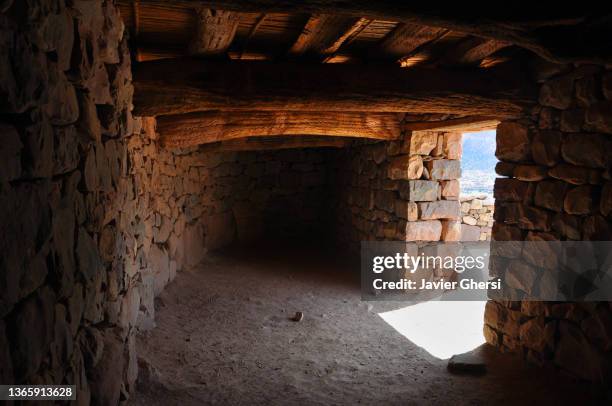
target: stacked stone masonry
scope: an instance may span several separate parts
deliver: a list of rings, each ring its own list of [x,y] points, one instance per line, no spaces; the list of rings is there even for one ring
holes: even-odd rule
[[[494,190],[495,204],[495,221],[492,238],[499,241],[544,241],[565,240],[612,241],[612,180],[611,175],[612,153],[612,73],[599,66],[554,66],[552,70],[540,73],[541,85],[538,104],[529,115],[518,120],[503,122],[498,126],[496,154],[500,161],[495,169],[502,178],[497,179]],[[503,350],[521,353],[537,364],[552,364],[580,378],[597,381],[609,381],[612,376],[612,302],[557,303],[513,300],[500,302],[492,301],[487,304],[484,330],[487,341]],[[553,276],[534,260],[519,261],[501,256],[495,258],[493,272],[514,288],[517,295],[537,295]]]
[[[493,202],[484,197],[474,196],[461,197],[461,231],[461,241],[490,241],[492,229],[493,224],[494,206]]]
[[[131,65],[122,22],[112,1],[72,1],[70,8],[61,1],[15,3],[8,13],[0,13],[4,57],[0,58],[2,106],[0,157],[1,247],[0,270],[0,382],[77,385],[79,403],[115,404],[128,398],[137,376],[136,332],[154,327],[154,299],[180,270],[198,265],[208,250],[259,238],[263,233],[280,238],[322,233],[315,226],[325,224],[329,188],[326,168],[329,150],[262,152],[203,153],[200,149],[168,151],[157,146],[154,119],[132,117]]]
[[[133,117],[130,56],[123,24],[112,0],[31,0],[0,5],[0,162],[0,227],[0,382],[77,385],[79,403],[115,404],[128,399],[137,375],[136,332],[154,327],[154,297],[183,269],[196,266],[209,250],[268,236],[323,235],[320,225],[336,224],[337,239],[354,248],[361,240],[454,241],[461,239],[461,205],[459,197],[461,142],[459,133],[405,132],[400,141],[361,144],[345,150],[208,153],[201,149],[167,151],[157,146],[154,119]],[[495,187],[494,240],[541,239],[610,240],[612,185],[610,174],[612,125],[612,73],[599,66],[564,67],[553,77],[543,79],[538,107],[521,119],[501,123],[498,132],[499,179]],[[611,303],[580,303],[491,302],[487,304],[485,334],[489,342],[505,350],[519,351],[538,363],[549,362],[588,380],[608,376],[612,337]],[[538,284],[542,273],[538,269],[534,278],[513,278],[517,281],[532,280],[531,286],[516,285],[516,289],[529,290]]]
[[[338,230],[339,240],[353,249],[357,249],[359,241],[372,240],[428,241],[458,241],[461,237],[459,190],[461,147],[461,133],[426,131],[405,131],[400,141],[383,142],[355,147],[342,151],[334,170],[336,177],[334,181],[338,189],[336,219],[339,223]]]

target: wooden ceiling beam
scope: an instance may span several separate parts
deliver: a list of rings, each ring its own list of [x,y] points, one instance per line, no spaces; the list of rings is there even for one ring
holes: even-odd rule
[[[361,29],[367,23],[366,19],[334,15],[316,14],[309,18],[302,31],[288,52],[290,56],[302,56],[310,54],[319,57],[325,57],[336,53],[345,41]]]
[[[378,19],[433,26],[463,32],[482,37],[506,41],[530,50],[549,60],[562,63],[573,62],[612,63],[612,50],[609,45],[609,39],[612,33],[612,18],[609,8],[603,2],[591,8],[578,7],[570,2],[559,4],[552,8],[546,4],[531,3],[528,14],[525,10],[525,5],[517,2],[500,8],[496,3],[484,8],[480,5],[468,6],[460,1],[442,6],[435,2],[399,2],[395,0],[290,0],[284,1],[270,0],[141,0],[142,3],[148,3],[185,6],[202,5],[207,7],[248,12],[279,12],[340,15]]]
[[[235,12],[220,10],[201,8],[195,9],[196,15],[196,31],[189,46],[189,52],[191,55],[214,56],[225,55],[235,36],[239,21],[239,15]]]
[[[348,138],[320,137],[308,135],[297,136],[285,137],[281,136],[275,137],[250,137],[202,145],[199,150],[203,152],[245,151],[276,150],[306,148],[343,148],[351,146],[354,140]]]
[[[510,117],[519,115],[527,104],[537,99],[536,90],[524,76],[524,71],[513,67],[497,67],[486,70],[403,69],[394,65],[375,65],[283,63],[202,60],[198,58],[183,58],[174,60],[170,59],[139,63],[134,70],[134,94],[135,115],[154,116],[209,110],[326,111],[359,111],[380,112],[447,113],[469,115],[490,115]]]
[[[208,111],[166,116],[159,116],[156,121],[161,144],[170,147],[184,147],[253,136],[261,137],[278,136],[299,136],[304,134],[333,137],[349,137],[388,140],[398,139],[401,134],[400,124],[403,116],[399,114],[389,113],[316,112],[294,112],[286,111],[278,112],[256,111]]]
[[[437,121],[404,121],[403,126],[404,130],[419,131],[431,130],[442,131],[448,131],[471,132],[495,129],[500,121],[498,117],[482,116],[469,116],[465,117],[455,118]]]

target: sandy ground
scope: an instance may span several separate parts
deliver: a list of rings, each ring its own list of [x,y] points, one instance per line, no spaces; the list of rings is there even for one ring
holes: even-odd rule
[[[435,358],[390,327],[377,313],[406,306],[405,303],[367,303],[360,300],[358,273],[350,271],[332,259],[296,252],[273,253],[236,251],[230,256],[210,257],[198,270],[182,272],[157,300],[157,329],[139,336],[140,374],[137,391],[129,403],[135,405],[200,405],[204,404],[255,405],[300,405],[445,404],[460,405],[517,404],[590,404],[599,391],[551,372],[526,366],[514,357],[481,350],[487,359],[488,372],[482,376],[455,375],[446,371],[447,361]],[[303,322],[294,322],[289,319],[297,311],[305,312]]]

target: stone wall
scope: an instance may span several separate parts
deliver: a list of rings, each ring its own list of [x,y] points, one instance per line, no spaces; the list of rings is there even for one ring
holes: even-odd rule
[[[281,238],[310,232],[320,234],[316,227],[324,224],[329,191],[326,167],[330,150],[262,152],[210,153],[200,149],[170,151],[158,148],[153,119],[131,117],[132,92],[130,58],[121,20],[112,1],[72,1],[70,7],[59,1],[17,2],[0,13],[1,38],[0,79],[1,108],[0,179],[1,228],[0,257],[0,382],[8,383],[76,384],[79,403],[115,404],[128,397],[137,375],[136,332],[154,327],[154,299],[181,269],[196,266],[208,251],[236,242],[249,242],[266,234]]]
[[[555,66],[548,70],[540,72],[541,86],[538,106],[534,108],[531,115],[521,120],[503,122],[498,126],[496,154],[500,161],[496,169],[504,178],[497,179],[495,186],[495,223],[493,227],[493,239],[501,241],[516,240],[542,241],[563,240],[612,241],[612,184],[611,180],[612,130],[612,72],[596,66]],[[504,350],[522,353],[531,361],[541,364],[553,364],[581,378],[599,381],[612,379],[612,306],[610,302],[596,303],[567,303],[519,301],[491,302],[487,304],[485,318],[485,335],[488,342]],[[496,259],[494,271],[519,292],[535,295],[550,275],[533,262],[512,260],[501,256]]]
[[[493,201],[489,200],[485,197],[472,196],[461,197],[461,241],[490,241],[493,223],[494,207]]]
[[[357,146],[344,150],[336,162],[334,182],[338,191],[336,213],[338,223],[338,239],[353,250],[358,249],[359,241],[372,240],[428,241],[457,241],[460,237],[460,219],[459,189],[461,146],[461,135],[457,133],[446,133],[427,131],[405,131],[400,141],[382,142]]]
[[[136,377],[134,334],[139,307],[134,294],[139,277],[123,260],[139,255],[130,236],[136,234],[127,202],[134,197],[126,146],[136,124],[130,115],[132,95],[130,60],[121,20],[111,1],[71,1],[69,7],[58,1],[5,2],[0,11],[0,135],[0,199],[1,203],[0,272],[0,381],[4,383],[77,384],[79,403],[116,403],[127,396]]]

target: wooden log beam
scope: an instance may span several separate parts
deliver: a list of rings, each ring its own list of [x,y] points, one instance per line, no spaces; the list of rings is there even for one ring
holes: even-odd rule
[[[348,137],[387,140],[399,139],[401,132],[400,125],[403,115],[394,113],[313,112],[295,112],[285,111],[279,112],[257,111],[209,111],[157,117],[157,127],[161,144],[170,147],[184,147],[253,136],[261,137],[291,135],[299,136],[304,134],[334,137]]]
[[[500,121],[498,118],[486,116],[470,116],[436,121],[404,121],[403,126],[404,130],[419,131],[425,131],[429,130],[444,131],[473,132],[487,130],[492,130],[496,128]]]
[[[403,69],[398,66],[374,65],[281,63],[232,61],[228,62],[203,60],[196,58],[143,62],[136,67],[134,73],[134,96],[135,114],[143,116],[156,116],[208,110],[324,111],[361,111],[378,112],[449,113],[467,115],[492,115],[502,117],[519,116],[526,104],[536,100],[536,91],[518,69],[506,69],[499,67],[483,70],[450,71],[431,69]]]
[[[193,55],[212,56],[224,55],[227,51],[235,36],[239,21],[239,17],[237,13],[229,11],[203,8],[198,8],[196,11],[196,32],[189,46],[189,53]]]
[[[612,32],[612,20],[609,7],[604,2],[590,8],[578,7],[571,2],[556,4],[554,8],[544,3],[531,3],[527,14],[524,5],[518,2],[507,4],[502,7],[496,4],[469,6],[461,2],[450,3],[441,8],[437,2],[402,2],[395,0],[290,0],[284,1],[270,0],[141,0],[142,3],[149,3],[177,5],[204,5],[209,7],[248,12],[277,12],[346,15],[434,26],[467,33],[487,38],[505,41],[529,49],[547,59],[557,62],[579,62],[608,63],[612,62],[612,50],[608,43]]]
[[[203,152],[245,151],[275,150],[289,149],[310,148],[341,148],[348,147],[353,144],[353,139],[348,138],[330,137],[320,137],[308,135],[296,136],[286,137],[282,136],[274,137],[250,137],[202,145],[199,150]]]
[[[324,57],[329,56],[337,52],[345,41],[367,24],[367,20],[360,18],[332,15],[317,14],[311,16],[305,25],[302,31],[288,52],[290,56],[304,56],[311,55],[319,57]]]

